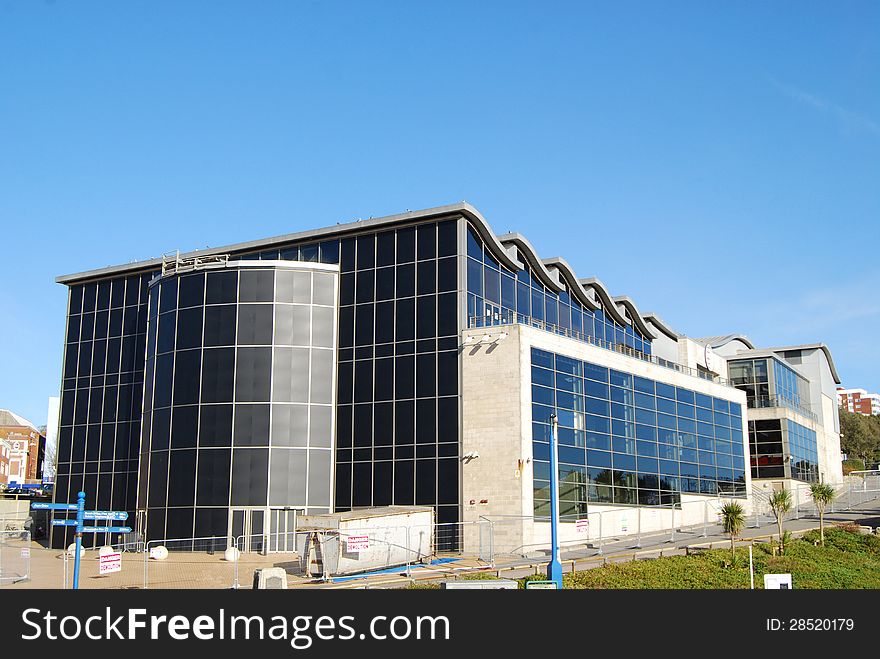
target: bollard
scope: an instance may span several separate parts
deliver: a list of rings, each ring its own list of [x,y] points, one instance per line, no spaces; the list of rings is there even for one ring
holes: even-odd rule
[[[704,507],[703,524],[703,532],[701,537],[705,538],[708,537],[708,501],[705,501],[703,507]]]
[[[635,547],[638,548],[642,548],[641,539],[641,507],[637,507],[637,537]]]

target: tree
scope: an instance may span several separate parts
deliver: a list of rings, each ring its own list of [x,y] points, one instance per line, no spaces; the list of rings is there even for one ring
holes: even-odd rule
[[[779,535],[779,539],[781,550],[784,554],[784,549],[783,524],[785,515],[791,510],[792,504],[791,492],[784,488],[773,492],[767,501],[776,519]]]
[[[820,521],[820,536],[821,544],[824,548],[825,543],[824,530],[824,515],[826,506],[833,501],[836,496],[836,492],[831,485],[822,483],[813,483],[810,487],[810,493],[819,513]]]
[[[721,507],[720,512],[722,526],[724,533],[730,534],[732,559],[735,560],[735,539],[741,532],[745,525],[745,513],[743,508],[738,502],[728,502]]]
[[[866,467],[875,461],[880,447],[880,419],[850,412],[840,407],[839,412],[841,436],[841,451],[853,457],[857,457],[865,462]]]

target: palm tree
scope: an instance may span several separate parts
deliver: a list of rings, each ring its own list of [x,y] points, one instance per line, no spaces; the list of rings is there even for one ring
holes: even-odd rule
[[[811,496],[816,507],[819,513],[820,521],[820,534],[821,544],[824,548],[825,543],[824,530],[824,515],[826,506],[834,500],[837,494],[835,490],[831,485],[822,483],[813,483],[810,487]]]
[[[720,508],[720,513],[723,532],[729,534],[731,539],[731,545],[732,559],[735,560],[735,539],[741,532],[745,525],[745,513],[743,508],[738,502],[727,502]]]
[[[780,547],[782,552],[784,553],[783,525],[785,514],[791,510],[792,504],[791,492],[784,488],[775,492],[768,498],[768,503],[776,519],[778,527]]]

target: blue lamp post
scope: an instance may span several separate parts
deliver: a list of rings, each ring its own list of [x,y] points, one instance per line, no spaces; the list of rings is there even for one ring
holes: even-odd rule
[[[85,492],[81,491],[78,494],[76,517],[75,550],[73,585],[73,589],[78,589],[79,584],[81,544],[82,540],[84,512],[85,496]]]
[[[558,426],[558,421],[555,413],[550,416],[551,423],[550,436],[550,500],[551,522],[551,557],[547,567],[547,579],[555,582],[557,589],[563,589],[562,576],[562,567],[561,563],[558,536],[559,517],[558,486],[558,458],[556,438]]]

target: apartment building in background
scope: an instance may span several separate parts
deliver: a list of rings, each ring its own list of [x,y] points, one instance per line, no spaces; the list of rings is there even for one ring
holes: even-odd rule
[[[850,412],[866,415],[880,415],[880,394],[874,393],[869,393],[867,390],[858,388],[848,389],[838,386],[837,391],[839,398],[839,405]]]

